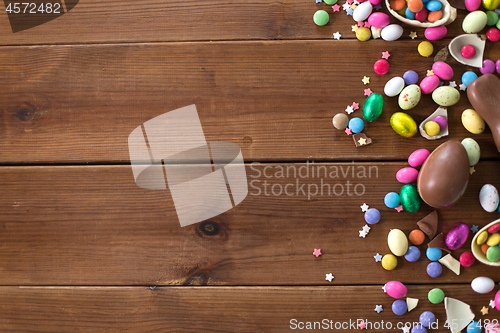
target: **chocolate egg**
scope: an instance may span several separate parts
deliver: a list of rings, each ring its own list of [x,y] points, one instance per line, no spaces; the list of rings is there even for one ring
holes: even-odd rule
[[[384,104],[383,98],[380,94],[374,93],[372,93],[367,99],[364,105],[363,110],[363,116],[366,120],[370,122],[377,119],[381,114],[383,110]]]
[[[463,246],[467,239],[469,235],[469,226],[463,223],[459,222],[453,225],[447,233],[445,241],[446,245],[450,250],[454,250],[458,249]]]
[[[418,211],[420,207],[420,198],[416,187],[410,184],[409,184],[402,186],[400,193],[400,200],[404,210],[413,213]]]
[[[443,208],[451,205],[457,202],[462,196],[466,189],[469,178],[469,159],[466,151],[460,142],[451,140],[444,143],[435,149],[424,163],[419,173],[417,185],[420,196],[425,203],[435,208]]]

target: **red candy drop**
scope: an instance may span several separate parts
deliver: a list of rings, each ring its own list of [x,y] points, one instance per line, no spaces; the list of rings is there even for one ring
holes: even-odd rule
[[[470,252],[465,252],[463,253],[462,253],[459,259],[460,263],[463,267],[469,267],[473,265],[475,261],[475,259],[474,255]]]
[[[374,65],[374,70],[376,74],[380,75],[384,75],[388,73],[390,69],[390,66],[387,60],[383,59],[380,59],[376,61]]]
[[[466,59],[470,59],[474,57],[476,53],[476,51],[475,47],[469,44],[465,45],[461,48],[461,55]]]

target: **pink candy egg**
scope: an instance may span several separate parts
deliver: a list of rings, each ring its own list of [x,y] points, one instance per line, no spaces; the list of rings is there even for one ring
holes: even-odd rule
[[[463,246],[467,239],[469,235],[469,226],[463,223],[459,222],[453,225],[447,233],[445,241],[446,245],[450,250],[454,250],[458,249]]]
[[[434,123],[435,122],[438,123],[439,127],[440,127],[440,131],[443,131],[447,126],[447,121],[446,117],[442,116],[437,116],[433,118]]]
[[[375,6],[381,4],[382,2],[382,0],[369,0],[370,3]]]
[[[400,298],[405,297],[407,293],[407,289],[405,285],[402,283],[398,281],[390,281],[386,283],[385,288],[385,292],[390,296],[397,299]]]
[[[499,75],[500,74],[500,59],[496,61],[496,71]]]
[[[490,41],[495,42],[500,41],[500,30],[494,27],[492,27],[486,31],[486,38]]]
[[[420,149],[415,151],[409,156],[408,161],[411,167],[420,167],[426,161],[430,154],[430,152],[426,149]]]
[[[423,94],[429,94],[433,92],[439,85],[440,81],[439,77],[436,75],[429,75],[431,76],[427,76],[421,81],[420,86],[421,90]]]
[[[415,169],[410,167],[406,167],[399,170],[396,174],[396,179],[400,182],[406,184],[412,183],[416,181],[418,177],[418,170]]]
[[[450,80],[453,76],[453,70],[450,65],[444,62],[438,61],[439,62],[435,62],[432,66],[432,69],[435,75],[436,75],[443,80]]]
[[[443,39],[446,36],[447,32],[447,28],[443,25],[435,27],[429,27],[425,29],[424,34],[427,39],[432,41],[437,40]]]
[[[478,10],[481,4],[481,0],[465,0],[465,6],[468,11],[472,12]]]
[[[500,290],[496,293],[494,303],[495,301],[495,308],[500,311]]]
[[[489,228],[488,228],[487,232],[490,233],[495,233],[499,231],[500,229],[500,224],[496,224],[494,225]]]
[[[377,28],[383,28],[389,25],[390,23],[390,18],[387,14],[380,12],[376,12],[371,14],[368,18],[368,23],[372,26],[373,26]]]

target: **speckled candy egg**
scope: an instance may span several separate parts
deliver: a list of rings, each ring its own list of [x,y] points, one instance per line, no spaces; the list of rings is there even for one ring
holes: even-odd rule
[[[372,93],[367,99],[363,107],[363,115],[364,119],[370,122],[377,119],[381,114],[383,110],[384,104],[383,98],[380,94],[376,93]]]
[[[416,123],[411,116],[405,113],[401,112],[396,112],[391,116],[390,121],[391,126],[396,133],[404,137],[409,138],[413,136],[417,133],[417,127]]]
[[[393,229],[389,232],[388,237],[388,242],[389,248],[394,255],[397,256],[405,256],[403,255],[407,252],[408,246],[408,241],[406,236],[401,230],[397,229]]]
[[[408,163],[413,167],[421,167],[428,157],[429,157],[430,153],[427,149],[418,149],[411,154],[408,159]]]
[[[403,78],[399,77],[394,77],[387,81],[387,82],[384,87],[384,91],[385,95],[389,97],[393,97],[399,94],[403,89],[405,85],[405,82]]]
[[[370,15],[373,9],[372,5],[369,1],[365,1],[357,6],[354,11],[352,15],[354,20],[358,22],[359,21],[363,21],[367,19]]]
[[[469,160],[469,165],[472,166],[476,165],[479,161],[480,157],[480,149],[479,145],[474,139],[470,138],[465,138],[461,143],[464,147],[466,149]]]
[[[481,277],[476,277],[471,283],[471,287],[476,293],[485,294],[490,292],[494,289],[495,285],[495,283],[491,278],[483,276],[479,276]]]
[[[453,225],[450,229],[446,235],[445,242],[446,246],[451,250],[455,250],[462,247],[466,241],[469,235],[469,226],[463,223],[459,222]]]
[[[415,169],[411,167],[407,167],[400,169],[396,174],[396,179],[400,182],[406,184],[408,184],[416,181],[418,177],[418,170]]]
[[[450,86],[443,86],[434,90],[432,94],[432,98],[438,105],[446,107],[454,105],[460,100],[460,94],[458,90]]]
[[[485,325],[485,333],[500,333],[500,324],[497,322],[492,321],[486,324]]]
[[[385,284],[384,288],[386,293],[390,296],[396,299],[405,297],[407,293],[407,289],[405,285],[402,283],[398,281],[390,281]]]
[[[400,25],[396,24],[390,24],[382,29],[381,33],[381,37],[383,40],[390,41],[394,41],[398,39],[402,36],[403,32],[403,28]]]
[[[489,212],[493,212],[498,208],[499,204],[499,194],[497,189],[493,185],[489,184],[485,184],[481,189],[479,195],[479,200],[481,205],[485,211]]]
[[[421,96],[421,90],[419,86],[415,84],[408,86],[402,90],[400,94],[398,99],[398,103],[401,109],[405,110],[409,110],[413,108],[417,105],[420,100]]]
[[[485,127],[485,122],[483,119],[475,110],[471,109],[467,109],[463,111],[461,118],[463,126],[470,132],[474,134],[480,134],[484,131]]]
[[[486,25],[487,21],[487,16],[485,12],[478,10],[470,13],[465,17],[462,23],[462,27],[465,33],[477,33],[481,31]]]
[[[413,213],[418,211],[420,207],[421,204],[419,195],[417,189],[414,185],[409,184],[402,186],[400,193],[400,200],[404,210]]]

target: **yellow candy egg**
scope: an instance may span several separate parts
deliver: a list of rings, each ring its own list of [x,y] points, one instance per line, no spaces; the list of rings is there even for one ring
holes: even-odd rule
[[[422,41],[418,46],[418,52],[421,56],[426,57],[428,57],[432,55],[433,51],[433,46],[430,42],[426,41]]]
[[[485,230],[478,235],[478,236],[476,240],[477,244],[480,245],[481,245],[486,242],[486,241],[488,237],[488,232]]]
[[[366,41],[370,39],[371,37],[371,30],[368,28],[364,27],[360,27],[356,29],[356,38],[361,41]]]
[[[425,123],[424,128],[427,135],[432,136],[436,136],[438,133],[439,135],[440,129],[439,124],[433,121],[429,121]]]
[[[495,246],[499,244],[500,242],[500,234],[496,233],[491,233],[493,234],[490,234],[486,242],[487,245],[490,246]]]
[[[494,10],[498,7],[500,6],[500,0],[482,0],[483,5],[486,10]]]
[[[391,126],[396,133],[404,137],[409,138],[413,136],[417,133],[417,127],[416,123],[411,116],[402,112],[396,112],[391,116],[390,121]]]
[[[390,254],[387,254],[383,256],[381,263],[383,268],[387,270],[392,270],[396,268],[397,264],[397,259],[394,255]]]
[[[462,121],[463,126],[470,132],[474,134],[479,134],[483,132],[485,128],[485,122],[482,118],[475,110],[471,109],[467,109],[463,111],[461,119]]]

